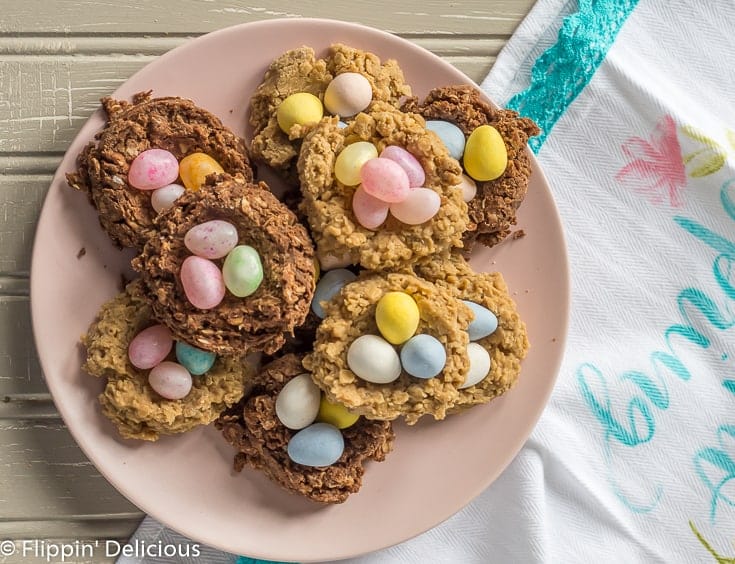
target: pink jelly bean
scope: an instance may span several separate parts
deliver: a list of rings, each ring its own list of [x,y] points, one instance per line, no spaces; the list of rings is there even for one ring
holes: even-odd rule
[[[219,220],[213,220],[197,225],[188,230],[184,238],[184,244],[192,253],[198,256],[210,259],[215,259],[225,257],[237,244],[239,239],[237,230],[235,226],[227,221]]]
[[[409,181],[409,186],[412,188],[424,186],[425,178],[425,173],[423,167],[413,154],[398,146],[392,145],[387,147],[381,152],[380,157],[392,160],[401,166],[407,174]]]
[[[177,178],[179,174],[179,165],[175,156],[168,151],[161,149],[150,149],[140,153],[133,161],[130,166],[128,174],[128,181],[130,185],[141,190],[154,190],[168,185],[174,182]]]
[[[137,334],[130,343],[128,347],[128,354],[130,361],[136,368],[145,370],[152,368],[160,363],[167,357],[171,350],[173,345],[173,341],[171,333],[169,329],[163,325],[158,324],[147,328]]]
[[[378,199],[389,203],[401,202],[407,197],[410,189],[408,176],[402,167],[394,161],[386,158],[375,158],[366,161],[360,170],[360,179],[365,192]]]
[[[436,215],[440,207],[441,199],[437,193],[430,189],[421,187],[411,190],[407,198],[399,203],[391,204],[390,211],[395,218],[404,223],[410,225],[417,225],[426,222]]]
[[[353,211],[358,222],[367,229],[374,230],[378,227],[386,220],[389,209],[389,204],[372,196],[366,192],[362,186],[359,186],[353,195],[352,204]]]
[[[209,309],[218,305],[225,296],[225,285],[222,273],[218,266],[210,260],[196,256],[188,256],[182,264],[180,275],[186,297],[193,306],[199,309]]]
[[[160,395],[167,399],[176,400],[184,398],[190,392],[192,385],[192,378],[190,373],[181,365],[177,363],[169,361],[165,361],[153,368],[149,374],[148,381],[152,388]]]

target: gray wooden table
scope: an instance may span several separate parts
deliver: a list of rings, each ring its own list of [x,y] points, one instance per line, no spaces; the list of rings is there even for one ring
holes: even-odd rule
[[[4,0],[0,8],[0,540],[55,539],[61,541],[125,539],[133,532],[144,515],[111,487],[79,450],[59,416],[46,387],[33,344],[29,304],[29,268],[34,229],[50,180],[70,141],[97,106],[99,98],[110,93],[138,69],[166,51],[198,35],[237,23],[280,17],[323,17],[356,22],[393,32],[436,53],[478,82],[486,76],[496,55],[535,0],[462,0],[455,2],[422,0],[334,3],[313,0],[290,4],[265,0],[257,6],[247,0],[119,0],[115,3],[98,0]],[[17,555],[0,558],[0,563],[46,561]],[[99,550],[93,558],[71,558],[67,562],[104,562]]]

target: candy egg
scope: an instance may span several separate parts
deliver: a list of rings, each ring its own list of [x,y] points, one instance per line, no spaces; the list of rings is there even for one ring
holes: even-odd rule
[[[170,352],[173,345],[173,339],[170,331],[166,326],[158,324],[147,328],[138,333],[132,340],[128,347],[128,354],[130,362],[137,368],[144,370],[152,368],[164,360]]]
[[[426,122],[426,128],[434,132],[441,140],[449,152],[451,157],[457,160],[460,160],[465,150],[465,136],[461,129],[454,124],[450,122],[442,120],[431,120]]]
[[[491,359],[487,350],[477,343],[470,343],[467,347],[467,352],[469,359],[469,370],[466,376],[465,381],[462,385],[457,388],[464,389],[477,384],[487,376],[491,367]]]
[[[339,293],[343,286],[355,280],[358,277],[352,272],[345,269],[335,269],[325,272],[317,283],[312,301],[311,307],[313,311],[319,318],[323,319],[326,315],[321,303],[329,301],[337,294]]]
[[[392,160],[401,166],[407,174],[409,181],[409,186],[412,188],[423,186],[425,179],[425,173],[421,163],[417,160],[415,156],[403,148],[395,145],[391,145],[386,147],[380,154],[380,158],[386,158]]]
[[[190,392],[192,385],[192,378],[188,371],[182,366],[174,362],[164,361],[156,366],[150,371],[148,380],[153,390],[163,397],[170,400],[176,400],[184,398]]]
[[[232,224],[226,221],[220,220],[212,220],[194,226],[187,231],[184,238],[184,244],[192,253],[203,258],[214,259],[220,258],[225,256],[237,245],[238,239],[238,233],[236,227]]]
[[[185,192],[185,188],[178,184],[170,184],[168,185],[154,190],[151,195],[151,204],[154,210],[158,213],[171,208],[177,199]]]
[[[338,75],[328,84],[324,96],[324,105],[330,113],[344,117],[350,117],[365,109],[369,105],[372,100],[372,88],[368,79],[364,76],[358,73],[347,72]]]
[[[435,377],[443,370],[446,363],[446,352],[444,347],[440,341],[431,335],[423,334],[413,336],[404,344],[401,350],[400,357],[403,368],[408,374],[418,378],[427,379]]]
[[[138,154],[132,162],[128,172],[128,181],[130,185],[141,190],[154,190],[165,186],[174,182],[179,175],[179,164],[176,158],[171,152],[161,149],[149,149]]]
[[[358,141],[347,146],[340,152],[335,161],[334,173],[337,180],[347,186],[354,186],[360,183],[360,171],[365,162],[378,157],[378,153],[377,149],[372,143],[364,141]]]
[[[221,174],[225,171],[220,164],[212,157],[204,153],[199,152],[188,155],[182,159],[179,165],[179,174],[183,183],[187,190],[194,191],[198,191],[205,182],[207,176],[211,174]]]
[[[366,161],[360,170],[360,181],[365,191],[372,196],[388,203],[400,202],[406,199],[410,190],[408,176],[402,167],[393,160],[381,158],[376,158]]]
[[[375,315],[377,325],[383,337],[390,343],[396,345],[403,343],[414,335],[418,327],[420,316],[419,308],[415,300],[408,293],[397,291],[385,293],[377,303]]]
[[[262,283],[264,275],[263,269],[260,257],[258,253],[253,247],[246,245],[241,245],[235,247],[227,256],[224,262],[222,271],[226,288],[233,294],[238,297],[246,297],[254,293]]]
[[[463,173],[462,178],[459,188],[462,190],[463,199],[465,202],[469,202],[475,198],[477,191],[477,186],[474,180]]]
[[[181,281],[186,297],[193,306],[199,309],[209,309],[218,305],[225,296],[225,286],[222,273],[216,264],[207,259],[196,256],[189,256],[182,263],[180,274]]]
[[[410,225],[418,225],[427,221],[434,217],[440,208],[441,202],[440,196],[432,190],[427,188],[413,188],[402,202],[390,204],[390,212],[395,218],[404,223]]]
[[[339,129],[343,129],[347,127],[347,123],[344,122],[340,120],[339,122],[338,120],[337,126]]]
[[[389,204],[370,195],[366,192],[362,186],[359,186],[353,195],[352,204],[353,211],[358,222],[364,227],[368,229],[375,230],[387,219],[389,208]]]
[[[216,353],[205,351],[181,341],[177,341],[175,348],[176,358],[181,365],[185,367],[190,374],[195,375],[200,375],[204,374],[210,370],[214,364],[216,359]]]
[[[302,92],[293,94],[283,100],[279,105],[276,112],[277,121],[281,130],[287,134],[295,124],[304,125],[319,122],[323,116],[323,108],[322,103],[319,98],[309,93]]]
[[[290,439],[287,449],[288,456],[293,462],[307,466],[323,467],[333,464],[341,457],[344,450],[344,439],[340,430],[332,425],[325,423],[315,423],[298,432]]]
[[[322,396],[317,417],[317,421],[328,423],[340,429],[344,429],[350,427],[358,421],[359,415],[349,412],[345,406],[341,404],[329,402],[325,397]]]
[[[312,380],[310,374],[301,374],[286,383],[277,396],[275,406],[276,415],[282,424],[288,428],[295,430],[302,429],[313,423],[317,416],[320,406],[321,392]]]
[[[463,164],[469,176],[478,181],[488,181],[493,180],[501,176],[507,167],[507,150],[503,138],[495,128],[489,125],[484,125],[477,128],[472,132],[467,140]]]
[[[474,317],[467,330],[469,335],[470,341],[476,341],[492,334],[498,328],[498,320],[495,314],[488,309],[476,303],[466,300],[462,301],[472,310]]]
[[[351,371],[364,381],[380,384],[389,383],[397,379],[401,373],[401,364],[398,354],[391,344],[379,336],[370,334],[360,336],[350,345],[347,355],[347,363]]]

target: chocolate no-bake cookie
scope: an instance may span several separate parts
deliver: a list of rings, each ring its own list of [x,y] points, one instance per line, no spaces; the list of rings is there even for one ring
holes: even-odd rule
[[[288,490],[305,496],[313,500],[326,503],[341,503],[361,487],[366,462],[370,460],[383,461],[393,447],[394,434],[390,422],[361,419],[353,425],[342,430],[344,441],[344,452],[334,464],[324,467],[305,466],[294,462],[288,457],[287,446],[295,432],[285,427],[278,419],[275,409],[276,398],[286,383],[296,376],[305,372],[299,355],[288,354],[265,366],[256,377],[254,386],[241,402],[223,414],[216,422],[224,437],[237,451],[234,461],[235,470],[239,472],[246,466],[261,470],[272,480]]]
[[[315,285],[315,269],[312,243],[305,229],[291,212],[261,185],[249,184],[237,178],[222,175],[208,177],[207,185],[197,192],[187,192],[177,200],[173,207],[160,214],[153,223],[159,234],[147,242],[140,256],[133,260],[133,267],[141,273],[145,294],[157,318],[167,325],[175,336],[199,348],[221,354],[240,354],[258,351],[273,354],[284,344],[285,340],[306,319]],[[263,266],[263,281],[254,293],[246,297],[237,297],[228,291],[220,304],[210,309],[198,309],[187,298],[180,277],[182,263],[191,254],[184,244],[184,236],[192,227],[214,219],[230,222],[238,232],[238,245],[249,245],[257,251]],[[223,260],[216,259],[220,267]]]
[[[252,180],[253,175],[244,140],[232,133],[217,117],[186,99],[176,97],[152,98],[149,91],[134,96],[132,102],[120,101],[107,97],[101,101],[108,120],[104,129],[97,134],[97,141],[89,144],[77,158],[77,172],[67,174],[67,181],[71,187],[87,193],[91,202],[98,212],[101,225],[117,246],[141,249],[149,237],[156,232],[153,223],[157,214],[151,205],[151,193],[134,188],[128,182],[128,173],[131,163],[139,153],[154,148],[169,151],[179,160],[192,153],[203,152],[215,159],[227,173],[241,175],[247,180]]]
[[[422,102],[415,98],[408,99],[401,109],[420,114],[428,120],[445,120],[458,126],[467,138],[478,126],[491,125],[501,134],[506,146],[508,162],[505,172],[495,180],[478,182],[476,196],[468,203],[470,223],[469,229],[464,235],[465,249],[470,250],[475,241],[487,246],[492,246],[500,242],[510,233],[510,227],[516,223],[516,211],[526,196],[531,169],[529,156],[526,147],[529,137],[539,135],[539,129],[531,119],[519,117],[516,111],[494,108],[480,98],[480,93],[470,85],[440,87],[432,90]]]

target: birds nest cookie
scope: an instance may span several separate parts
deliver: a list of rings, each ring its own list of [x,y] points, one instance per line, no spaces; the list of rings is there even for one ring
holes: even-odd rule
[[[265,366],[256,377],[254,386],[238,405],[224,413],[216,422],[226,441],[236,448],[234,467],[238,472],[247,466],[262,471],[272,480],[287,490],[323,503],[341,503],[360,489],[366,464],[369,460],[382,461],[393,448],[394,434],[390,422],[365,420],[349,413],[342,407],[329,404],[320,398],[320,392],[303,368],[300,355],[288,354]]]
[[[456,411],[486,402],[508,391],[518,380],[522,362],[529,348],[526,328],[509,293],[503,277],[500,273],[476,273],[462,257],[455,254],[444,260],[423,261],[415,265],[415,271],[420,276],[447,290],[473,310],[473,320],[468,329],[470,341],[470,362],[476,367],[488,365],[488,370],[482,369],[466,381],[452,409]]]
[[[354,263],[371,270],[398,269],[413,261],[462,245],[462,236],[468,225],[467,206],[458,187],[461,181],[461,168],[437,136],[426,129],[424,119],[417,114],[400,112],[388,104],[375,102],[369,112],[359,114],[345,128],[341,128],[335,118],[324,118],[304,139],[298,163],[302,194],[302,210],[308,219],[322,265],[333,264],[335,256],[342,264]]]
[[[464,236],[465,248],[469,250],[475,241],[487,246],[494,246],[505,238],[516,221],[516,211],[526,197],[531,172],[530,159],[526,147],[529,138],[539,134],[539,129],[531,119],[519,117],[516,111],[494,108],[480,98],[480,93],[470,85],[440,87],[432,90],[422,102],[412,97],[403,106],[402,110],[419,113],[426,118],[428,126],[440,135],[454,157],[462,162],[466,174],[463,179],[464,194],[469,208],[470,226]]]
[[[367,274],[346,285],[330,301],[322,303],[326,315],[319,327],[313,353],[305,357],[304,364],[328,399],[370,419],[391,420],[402,415],[409,424],[415,424],[421,416],[428,414],[442,420],[459,399],[459,387],[465,382],[470,366],[467,351],[469,340],[467,331],[472,315],[470,308],[455,298],[450,290],[421,279],[411,274],[392,273],[383,275]]]
[[[309,310],[315,283],[315,269],[312,243],[305,229],[291,212],[261,185],[248,184],[241,179],[224,176],[211,176],[201,191],[184,193],[169,210],[160,214],[154,222],[159,235],[147,242],[140,256],[133,260],[133,267],[140,272],[145,294],[155,314],[177,337],[205,350],[223,354],[239,354],[260,351],[271,354],[277,351],[296,327],[302,324]]]
[[[251,181],[253,176],[244,140],[232,133],[217,117],[186,99],[176,97],[152,98],[149,91],[134,96],[132,103],[103,97],[102,104],[107,117],[107,124],[77,158],[77,171],[67,174],[67,181],[71,187],[86,193],[99,214],[100,224],[118,246],[140,249],[155,232],[154,220],[159,210],[165,208],[184,191],[184,183],[188,189],[198,189],[207,173],[224,172],[241,175]]]
[[[253,130],[251,149],[254,158],[270,166],[293,184],[297,184],[296,161],[302,139],[311,125],[322,118],[324,110],[343,119],[347,119],[368,107],[374,101],[385,101],[397,107],[404,96],[410,95],[410,88],[404,81],[403,73],[393,59],[382,62],[376,55],[341,44],[330,46],[325,58],[317,58],[313,49],[304,46],[287,52],[272,62],[251,99],[249,120]]]
[[[117,428],[121,436],[125,438],[155,441],[162,435],[181,433],[200,425],[210,424],[227,408],[238,402],[249,387],[255,371],[252,363],[245,357],[221,357],[209,356],[183,343],[174,344],[170,333],[153,319],[152,311],[143,298],[140,281],[134,281],[120,294],[102,306],[97,319],[82,338],[87,353],[83,369],[91,375],[106,378],[105,390],[98,397],[103,413]],[[183,361],[189,369],[173,360]]]

